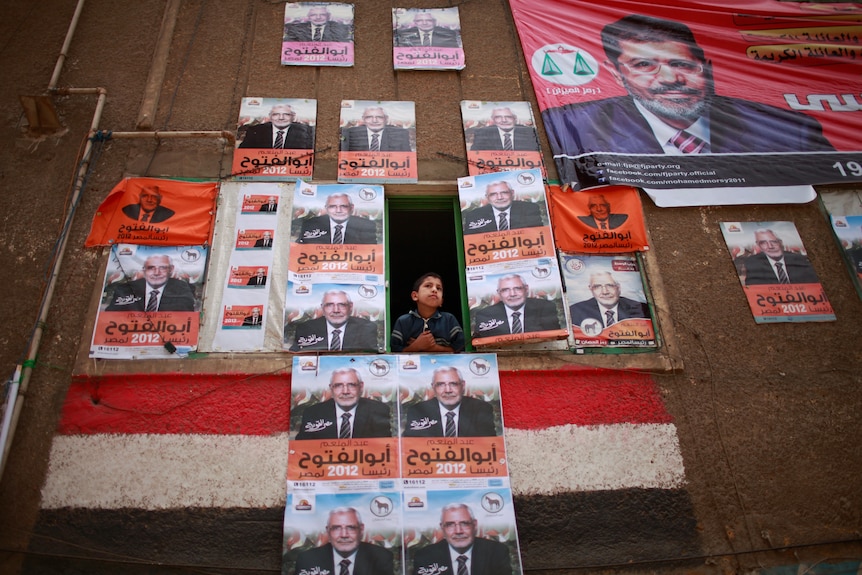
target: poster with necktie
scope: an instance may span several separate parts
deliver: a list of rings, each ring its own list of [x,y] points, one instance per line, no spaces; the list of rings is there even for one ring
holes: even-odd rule
[[[175,358],[184,357],[197,348],[200,314],[208,251],[208,246],[146,246],[130,244],[115,244],[111,250],[105,274],[103,290],[90,347],[90,357],[108,359]]]
[[[299,66],[326,66],[349,67],[354,64],[354,5],[345,3],[297,2],[289,2],[285,4],[284,21],[284,30],[281,48],[281,64]]]
[[[597,255],[561,253],[560,258],[566,290],[566,301],[574,346],[578,348],[648,348],[657,346],[657,336],[651,316],[647,287],[642,272],[642,263],[636,254]]]
[[[280,324],[280,313],[271,310],[270,296],[278,240],[281,236],[279,225],[279,212],[290,209],[287,184],[272,182],[236,182],[223,187],[223,194],[233,194],[235,198],[222,198],[222,205],[234,206],[233,219],[227,217],[218,231],[226,237],[217,239],[231,247],[219,292],[212,294],[215,300],[221,294],[211,351],[222,352],[247,352],[264,351],[267,330],[277,330]]]
[[[236,141],[232,166],[232,176],[238,181],[292,181],[297,177],[310,179],[313,172],[317,101],[309,99],[248,97],[241,100]]]
[[[446,8],[392,8],[393,44],[393,56],[394,70],[462,70],[465,66],[464,52],[461,43],[461,29],[458,7]]]
[[[833,233],[851,277],[858,296],[862,299],[862,197],[852,189],[834,189],[820,191],[820,198],[825,211],[829,217]]]
[[[338,183],[414,183],[418,181],[418,168],[416,148],[415,102],[400,101],[343,100],[341,104],[340,125],[340,150],[338,156]]]
[[[658,205],[690,205],[809,202],[814,196],[811,184],[862,181],[862,171],[857,169],[862,142],[862,117],[851,112],[858,109],[858,62],[861,55],[855,32],[862,7],[843,3],[772,2],[742,3],[731,0],[612,0],[591,3],[574,0],[509,0],[560,180],[579,190],[605,185],[627,185],[650,189]],[[718,190],[733,187],[732,194]]]
[[[85,242],[85,247],[108,246],[120,243],[148,245],[176,246],[202,244],[207,243],[212,232],[219,184],[212,182],[191,182],[158,178],[125,178],[117,184],[99,206],[92,222],[90,232]]]
[[[794,223],[787,221],[766,222],[721,222],[721,230],[732,259],[735,270],[743,289],[756,323],[834,321],[836,318],[827,296],[809,259]]]
[[[470,100],[463,100],[461,104],[461,113],[467,151],[468,169],[470,175],[516,170],[541,169],[543,178],[546,177],[536,126],[530,102],[493,102]]]
[[[345,351],[383,351],[385,322],[385,259],[383,235],[384,195],[383,186],[352,184],[315,185],[297,180],[294,192],[291,217],[291,237],[284,319],[284,348],[296,352],[315,350],[336,352]]]
[[[558,185],[548,186],[549,205],[556,246],[563,251],[581,253],[615,253],[649,250],[648,240],[639,190],[628,186],[610,186],[581,192],[565,191]]]
[[[291,414],[284,526],[283,571],[292,574],[340,573],[341,568],[379,575],[426,573],[456,573],[460,565],[471,573],[522,574],[506,451],[497,359],[494,354],[420,355],[294,356],[291,387]],[[451,542],[462,551],[451,558],[447,549]]]

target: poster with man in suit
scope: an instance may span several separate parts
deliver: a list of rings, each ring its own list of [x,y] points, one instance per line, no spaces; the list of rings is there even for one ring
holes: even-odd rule
[[[467,152],[469,175],[475,175],[495,172],[537,168],[545,173],[536,125],[530,102],[490,102],[470,100],[465,100],[460,103]]]
[[[294,181],[297,177],[310,179],[313,169],[317,101],[308,99],[246,97],[241,101],[237,133],[237,139],[232,168],[233,174],[239,181]],[[260,211],[276,211],[278,202],[267,202],[259,206]]]
[[[414,183],[419,180],[416,147],[415,102],[396,101],[343,100],[341,106],[340,128],[341,132],[341,143],[338,158],[338,181],[344,183]]]
[[[733,260],[735,270],[757,323],[825,321],[835,321],[834,313],[793,222],[773,221],[769,222],[721,222],[722,233]]]
[[[207,246],[188,246],[172,247],[117,244],[112,247],[105,277],[102,300],[96,320],[89,356],[99,358],[178,357],[197,347],[200,310],[208,250]]]
[[[613,348],[626,347],[654,347],[657,343],[645,286],[641,274],[641,264],[636,254],[600,255],[569,254],[560,252],[566,289],[566,299],[575,347]]]
[[[352,4],[343,3],[299,2],[289,2],[285,5],[284,18],[284,30],[281,59],[281,65],[320,66],[331,66],[348,67],[354,64],[354,8]]]
[[[447,8],[392,8],[393,34],[393,60],[395,69],[432,70],[459,70],[465,67],[464,53],[461,46],[460,21],[458,7]]]

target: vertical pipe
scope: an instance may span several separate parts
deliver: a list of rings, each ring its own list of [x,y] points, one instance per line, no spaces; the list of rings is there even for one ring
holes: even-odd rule
[[[85,0],[79,0],[68,29],[66,37],[54,69],[53,74],[48,86],[48,92],[56,88],[67,54],[83,8]]]

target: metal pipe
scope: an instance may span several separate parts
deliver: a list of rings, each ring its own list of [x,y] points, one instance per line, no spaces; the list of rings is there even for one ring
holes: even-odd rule
[[[223,130],[221,131],[165,131],[129,132],[101,131],[96,134],[98,137],[111,138],[152,139],[168,139],[191,138],[219,137],[227,140],[232,143],[235,141],[235,133]]]
[[[54,89],[58,83],[60,74],[62,69],[83,8],[85,0],[79,0],[72,19],[70,23],[64,43],[61,49],[61,52],[55,65],[54,71],[48,86],[49,91]]]
[[[65,233],[61,236],[57,249],[57,254],[41,305],[38,319],[25,362],[23,363],[18,392],[14,405],[10,427],[8,432],[0,461],[0,477],[2,477],[14,437],[18,422],[28,390],[29,383],[40,345],[50,306],[59,277],[61,266],[65,253],[72,222],[74,218],[75,208],[79,201],[82,193],[85,177],[88,170],[92,154],[93,144],[93,136],[97,131],[108,93],[103,89],[98,89],[99,96],[91,124],[88,140],[83,153],[64,227]]]

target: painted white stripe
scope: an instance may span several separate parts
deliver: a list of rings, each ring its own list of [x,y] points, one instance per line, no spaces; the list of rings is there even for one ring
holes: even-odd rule
[[[218,508],[223,507],[251,508],[262,507],[283,507],[285,503],[288,434],[267,436],[215,435],[105,435],[56,436],[53,441],[47,478],[42,494],[42,508],[49,509],[68,507],[99,508],[105,509],[134,508],[151,510],[190,507]]]
[[[671,424],[615,424],[613,425],[581,426],[567,425],[538,430],[507,430],[505,434],[513,492],[518,495],[552,495],[564,492],[579,492],[633,488],[648,488],[671,489],[682,487],[685,483],[684,468],[675,426]]]
[[[47,479],[43,489],[42,508],[49,509],[68,507],[113,509],[134,508],[153,510],[192,507],[270,508],[283,506],[285,501],[288,436],[184,435],[143,434],[125,435],[55,436],[52,448]],[[684,469],[675,427],[671,424],[616,424],[593,426],[568,425],[539,430],[506,430],[506,440],[512,488],[515,495],[552,495],[565,493],[632,488],[674,489],[685,485]]]

